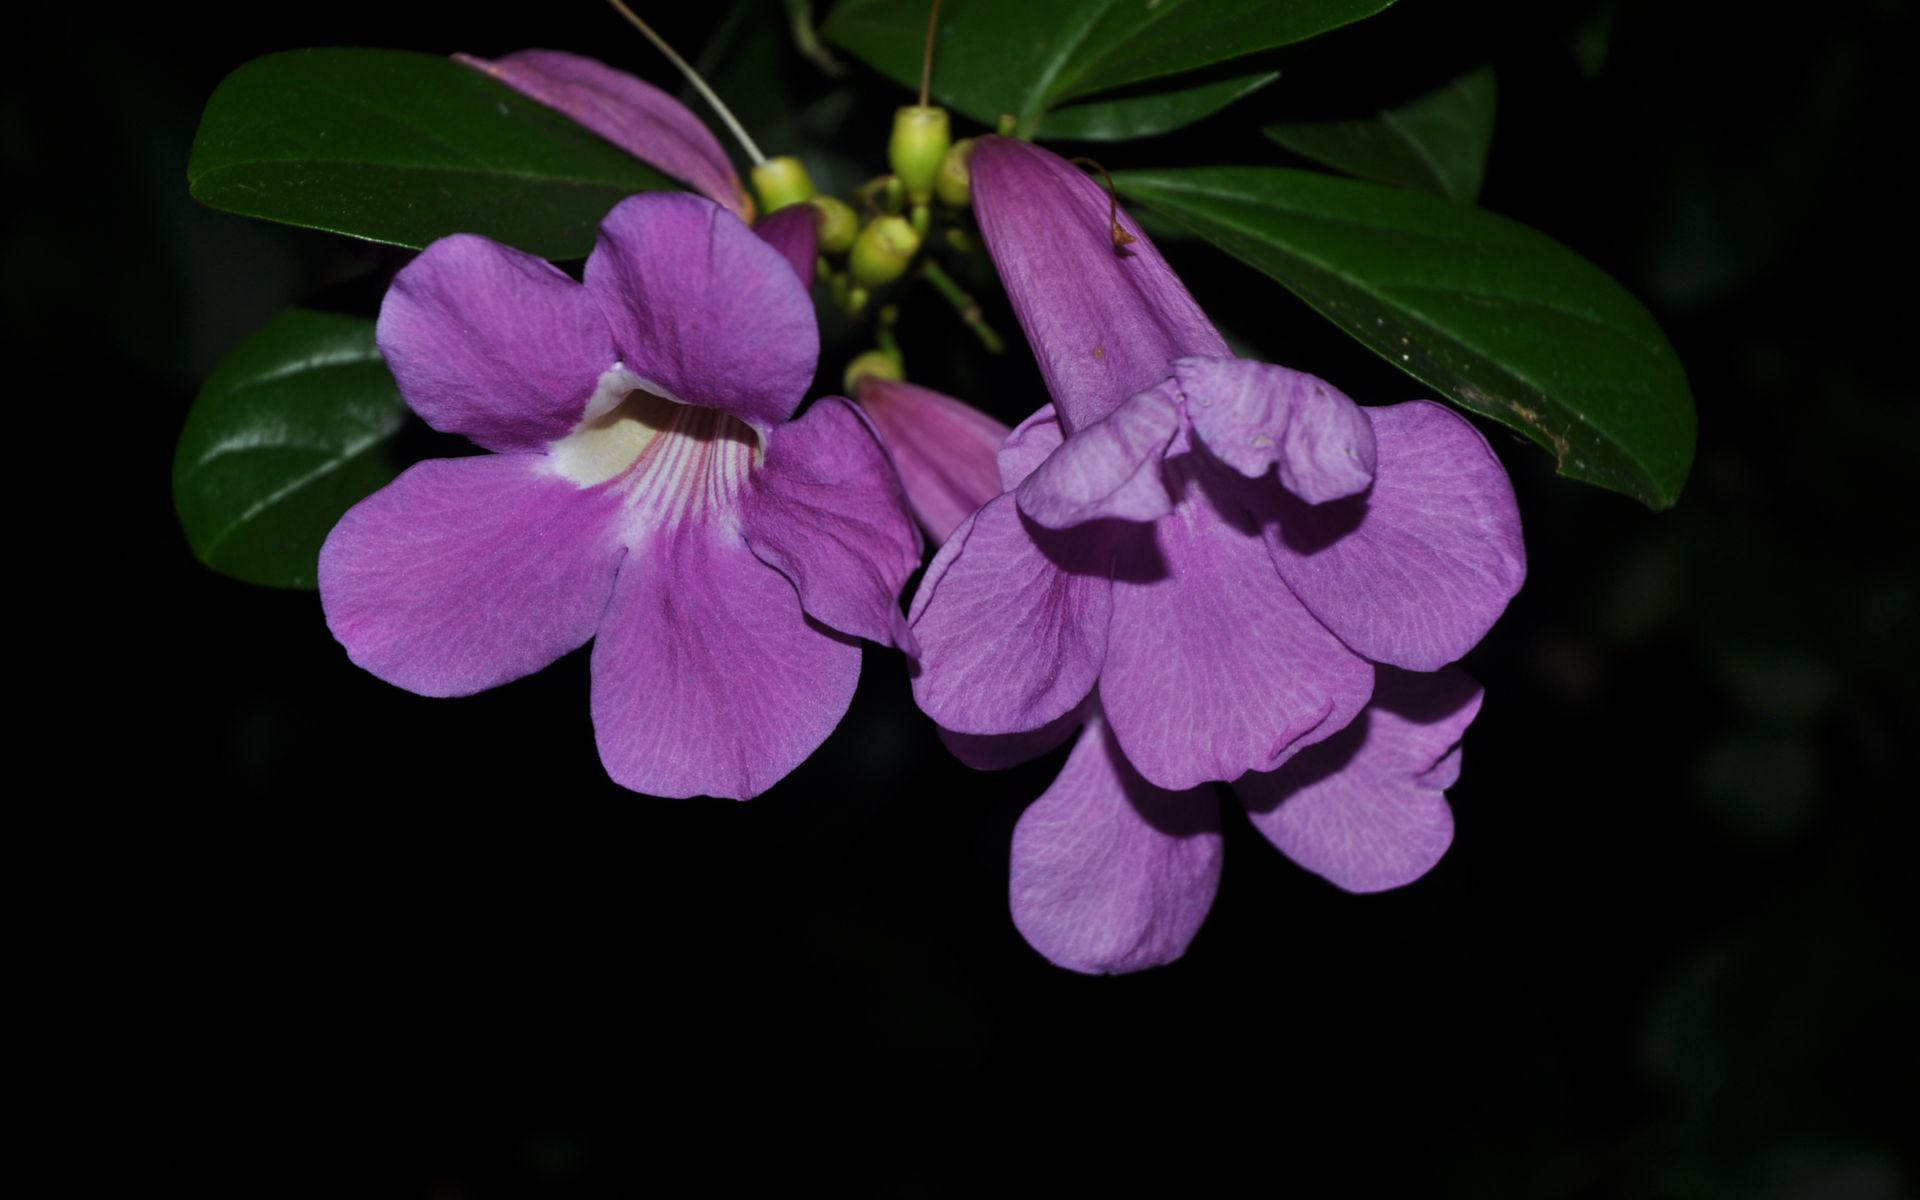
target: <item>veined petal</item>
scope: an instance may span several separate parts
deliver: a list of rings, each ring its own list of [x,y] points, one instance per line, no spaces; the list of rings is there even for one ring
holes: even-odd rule
[[[1479,711],[1483,693],[1476,683],[1455,667],[1424,675],[1382,666],[1371,704],[1348,728],[1299,754],[1273,774],[1247,774],[1234,785],[1254,824],[1292,860],[1350,892],[1371,892],[1401,886],[1423,876],[1443,855],[1453,838],[1453,819],[1443,794],[1458,778],[1461,738]]]
[[[435,241],[398,273],[382,301],[376,340],[411,408],[436,429],[464,435],[487,448],[502,452],[536,450],[569,431],[585,415],[599,379],[617,357],[605,317],[586,290],[544,260],[476,235],[458,234]]]
[[[913,687],[917,703],[938,725],[963,734],[999,734],[1033,730],[1069,712],[1090,692],[1099,674],[1107,637],[1112,591],[1106,559],[1111,553],[1102,538],[1051,535],[1044,549],[1022,520],[1011,494],[996,498],[960,525],[934,558],[914,597],[909,620],[921,652]]]
[[[936,546],[943,543],[959,523],[1002,491],[995,455],[1010,431],[1005,425],[957,399],[911,384],[866,375],[857,385],[855,399],[879,432],[890,453],[915,516]]]
[[[754,797],[793,770],[831,733],[847,709],[857,682],[861,653],[855,641],[807,620],[791,582],[760,561],[722,522],[690,522],[663,533],[633,551],[622,564],[592,652],[592,716],[602,762],[613,780],[634,791],[672,798],[702,794],[739,799]]]
[[[1174,363],[1175,377],[1186,399],[1186,413],[1200,439],[1215,456],[1241,474],[1258,480],[1275,464],[1280,485],[1310,505],[1357,494],[1372,482],[1376,460],[1375,433],[1364,412],[1341,392],[1316,377],[1274,365],[1239,359],[1185,358]]]
[[[663,173],[690,184],[743,219],[751,217],[751,205],[723,147],[697,116],[669,93],[590,58],[557,51],[529,49],[491,61],[456,53],[454,59],[490,74],[523,95],[560,112]]]
[[[1126,758],[1155,785],[1178,790],[1213,780],[1229,781],[1249,770],[1271,770],[1293,752],[1344,727],[1364,706],[1373,684],[1372,668],[1334,637],[1294,598],[1275,572],[1252,520],[1229,505],[1206,476],[1223,470],[1192,452],[1167,460],[1179,507],[1153,526],[1160,562],[1153,568],[1117,571],[1110,632],[1100,694]]]
[[[790,206],[766,217],[753,227],[755,234],[777,250],[786,258],[805,287],[810,289],[814,280],[818,256],[817,247],[818,238],[814,209],[805,204]]]
[[[655,193],[627,198],[609,213],[585,270],[585,285],[600,303],[622,362],[654,392],[679,402],[717,408],[748,423],[763,435],[793,414],[811,381],[818,358],[818,331],[809,296],[786,259],[730,213],[697,196]]]
[[[1065,529],[1099,519],[1151,521],[1171,511],[1172,502],[1162,478],[1162,462],[1181,424],[1175,388],[1169,383],[1130,397],[1111,413],[1074,433],[1022,482],[1017,492],[1020,511],[1050,529]]]
[[[1003,490],[1014,491],[1063,443],[1065,436],[1055,407],[1049,404],[1034,412],[1008,435],[998,451],[997,464]]]
[[[1155,787],[1133,771],[1096,713],[1087,725],[1058,779],[1023,815],[1014,832],[1010,874],[1010,903],[1014,922],[1029,944],[1057,965],[1088,974],[1125,973],[1167,963],[1181,957],[1208,914],[1218,886],[1222,855],[1218,802],[1209,787],[1174,793]]]
[[[318,584],[328,625],[354,662],[390,683],[430,697],[470,694],[537,671],[592,638],[612,589],[623,549],[615,532],[615,504],[602,492],[583,490],[556,476],[538,455],[487,455],[422,461],[345,513],[322,546]]]
[[[1086,719],[1085,704],[1036,729],[1017,733],[990,735],[962,734],[936,726],[938,736],[947,749],[970,768],[980,771],[993,771],[1011,768],[1051,752],[1070,738]]]
[[[1128,397],[1153,387],[1169,375],[1173,359],[1190,355],[1225,357],[1230,353],[1222,339],[1138,225],[1122,210],[1114,211],[1110,196],[1098,183],[1052,152],[1022,141],[987,135],[977,139],[971,163],[974,206],[985,241],[1068,431],[1078,430],[1104,417]],[[1116,247],[1113,221],[1135,240]]]
[[[1434,670],[1465,655],[1493,625],[1525,579],[1525,556],[1517,504],[1506,472],[1480,433],[1454,412],[1427,401],[1366,410],[1379,444],[1374,486],[1364,495],[1313,507],[1279,494],[1265,537],[1275,566],[1306,607],[1349,646],[1368,658],[1413,670]]]
[[[900,590],[921,562],[922,542],[908,514],[900,482],[877,436],[852,402],[836,396],[817,400],[801,419],[776,429],[769,439],[764,463],[750,475],[742,509],[743,533],[754,554],[791,580],[807,613],[840,632],[883,643],[904,639],[903,649],[914,652],[899,606]]]

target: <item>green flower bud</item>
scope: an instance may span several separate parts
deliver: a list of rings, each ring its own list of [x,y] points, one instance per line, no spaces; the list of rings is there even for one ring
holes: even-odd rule
[[[889,161],[892,169],[905,186],[908,198],[915,204],[925,204],[932,197],[935,176],[951,142],[948,113],[943,108],[908,106],[897,110],[889,145]]]
[[[934,183],[936,195],[943,203],[956,208],[965,208],[970,204],[971,194],[970,161],[975,144],[973,139],[967,138],[954,143],[942,158]]]
[[[904,365],[898,352],[881,349],[874,349],[863,353],[854,358],[843,375],[843,389],[850,394],[856,391],[860,380],[866,376],[901,382],[905,378]]]
[[[850,274],[855,282],[866,287],[875,287],[891,282],[906,271],[919,247],[921,239],[907,219],[896,215],[877,217],[862,230],[854,242],[848,262]]]
[[[852,245],[859,229],[858,216],[850,205],[836,197],[821,195],[812,198],[810,202],[815,209],[817,242],[820,253],[836,255],[843,253]]]
[[[765,212],[770,214],[783,208],[809,200],[815,195],[814,185],[805,168],[797,158],[782,156],[767,160],[753,167],[751,173],[753,183]]]

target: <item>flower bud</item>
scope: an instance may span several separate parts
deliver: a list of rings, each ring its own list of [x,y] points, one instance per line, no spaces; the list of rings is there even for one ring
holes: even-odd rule
[[[855,282],[866,287],[874,287],[893,281],[906,271],[919,247],[921,239],[907,219],[899,216],[887,215],[876,218],[860,232],[853,245],[849,259],[849,271]]]
[[[822,253],[834,255],[843,253],[851,247],[859,229],[858,216],[850,205],[834,196],[820,195],[812,198],[810,202],[815,211],[818,250]]]
[[[894,173],[904,184],[908,198],[915,204],[925,204],[932,197],[935,176],[950,145],[949,116],[944,108],[909,106],[897,110],[889,145],[889,162]]]
[[[975,144],[973,139],[967,138],[954,143],[942,158],[934,183],[936,195],[943,203],[956,208],[965,208],[970,204],[971,194],[970,161]]]
[[[854,393],[858,388],[862,379],[869,377],[892,381],[904,380],[904,365],[898,352],[881,349],[873,349],[856,356],[847,367],[843,377],[843,386],[849,394]]]
[[[815,195],[814,185],[804,166],[798,159],[788,156],[770,158],[754,166],[751,172],[752,180],[766,214],[809,200]]]

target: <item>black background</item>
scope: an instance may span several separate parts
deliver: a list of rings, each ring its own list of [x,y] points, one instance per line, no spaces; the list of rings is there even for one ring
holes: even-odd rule
[[[1679,507],[1665,514],[1552,476],[1547,456],[1484,424],[1513,473],[1528,531],[1530,583],[1467,666],[1488,688],[1453,798],[1457,843],[1432,875],[1395,894],[1349,897],[1289,864],[1236,817],[1216,909],[1183,962],[1131,978],[1087,979],[1052,968],[1021,943],[1004,910],[1011,823],[1060,762],[977,776],[948,758],[914,708],[898,658],[869,648],[859,697],[841,730],[789,780],[751,803],[635,797],[606,781],[593,752],[584,652],[524,681],[460,702],[417,699],[350,667],[312,597],[239,585],[193,562],[168,500],[171,448],[198,383],[226,349],[296,299],[373,295],[396,255],[197,208],[183,176],[198,109],[226,70],[272,49],[347,43],[495,54],[534,44],[585,52],[667,83],[665,68],[612,14],[591,4],[508,8],[344,2],[295,9],[69,8],[29,17],[6,89],[6,327],[16,370],[16,599],[30,605],[14,755],[30,944],[14,987],[41,1002],[25,1048],[52,1067],[38,1109],[61,1131],[55,1163],[80,1186],[163,1194],[586,1195],[786,1188],[911,1197],[1110,1186],[1428,1195],[1882,1197],[1913,1194],[1916,1051],[1914,725],[1915,178],[1910,4],[1839,0],[1775,21],[1742,6],[1621,3],[1596,75],[1566,45],[1597,29],[1581,6],[1406,3],[1302,57],[1268,93],[1189,133],[1095,152],[1111,164],[1288,161],[1251,132],[1264,115],[1363,110],[1489,56],[1500,71],[1501,113],[1483,204],[1549,232],[1607,268],[1656,310],[1692,376],[1701,418],[1700,456]],[[1267,357],[1330,377],[1365,404],[1420,392],[1271,284],[1195,245],[1166,247],[1210,313]],[[908,348],[920,375],[1015,420],[1042,398],[1037,374],[1019,356],[984,376],[946,364],[929,334],[939,308],[908,304]],[[859,68],[839,141],[877,170],[895,90]],[[682,48],[703,43],[719,6],[655,13]],[[795,61],[786,85],[821,88]]]

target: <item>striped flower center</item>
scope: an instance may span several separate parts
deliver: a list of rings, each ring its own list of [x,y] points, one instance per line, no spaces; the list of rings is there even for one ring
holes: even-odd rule
[[[679,403],[637,388],[600,415],[591,417],[549,449],[557,473],[581,487],[607,486],[624,500],[637,531],[672,528],[685,521],[730,511],[755,461],[758,440],[751,427],[719,410]]]

